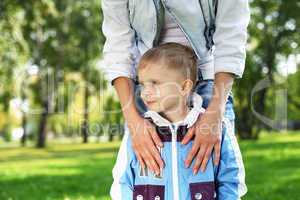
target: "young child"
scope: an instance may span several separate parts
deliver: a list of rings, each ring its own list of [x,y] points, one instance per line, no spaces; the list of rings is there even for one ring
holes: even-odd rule
[[[204,172],[195,174],[193,173],[192,168],[186,168],[184,164],[185,159],[191,149],[193,141],[183,146],[180,142],[188,130],[205,111],[202,107],[202,97],[193,91],[197,78],[197,72],[196,57],[192,49],[183,45],[175,43],[167,43],[149,50],[141,57],[138,67],[138,79],[141,86],[141,96],[148,110],[145,112],[143,117],[147,119],[154,125],[159,136],[164,145],[159,151],[164,162],[165,166],[159,174],[155,174],[146,168],[142,169],[140,164],[137,159],[131,146],[131,137],[127,129],[123,139],[113,171],[113,182],[110,193],[113,200],[207,200],[235,200],[239,199],[246,193],[247,189],[245,183],[245,173],[241,155],[236,138],[232,131],[225,130],[232,128],[224,117],[222,131],[221,154],[219,166],[214,166],[211,157]]]

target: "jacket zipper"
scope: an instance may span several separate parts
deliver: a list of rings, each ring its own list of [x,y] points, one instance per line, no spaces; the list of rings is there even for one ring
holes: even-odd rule
[[[177,142],[177,136],[176,131],[177,127],[175,125],[171,124],[172,139],[172,168],[173,192],[173,199],[175,200],[179,200],[179,191],[178,174],[178,168],[177,151],[177,146],[176,148]]]

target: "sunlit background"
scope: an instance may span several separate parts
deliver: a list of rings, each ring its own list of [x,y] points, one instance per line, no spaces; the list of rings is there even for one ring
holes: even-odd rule
[[[109,199],[109,190],[112,179],[111,172],[123,132],[124,121],[116,93],[107,81],[102,71],[102,49],[105,39],[101,30],[102,19],[101,0],[0,0],[0,200],[11,200],[20,199],[24,200],[59,199],[68,200],[91,199]],[[244,199],[251,200],[263,200],[300,199],[300,68],[300,2],[296,0],[281,1],[251,0],[250,4],[252,13],[247,50],[246,68],[243,78],[235,81],[234,94],[236,117],[236,130],[244,159],[248,192]]]

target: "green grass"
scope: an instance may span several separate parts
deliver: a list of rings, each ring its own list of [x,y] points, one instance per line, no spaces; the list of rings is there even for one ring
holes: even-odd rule
[[[48,200],[82,200],[109,199],[108,193],[112,179],[111,174],[112,167],[114,163],[119,143],[116,142],[112,143],[105,143],[82,145],[84,144],[50,144],[48,148],[41,150],[33,148],[4,147],[0,148],[0,200]],[[264,134],[260,140],[256,141],[242,141],[240,144],[246,169],[246,177],[248,188],[248,192],[244,200],[280,200],[287,199],[296,200],[300,199],[300,134],[292,133],[287,134],[276,134],[268,135]]]
[[[38,150],[34,148],[0,148],[0,200],[45,200],[62,199],[67,200],[71,199],[82,200],[90,200],[109,199],[108,193],[111,181],[111,169],[114,163],[114,159],[118,148],[119,143],[108,143],[106,144],[90,144],[86,145],[80,144],[66,144],[52,145],[44,150]]]
[[[249,200],[282,200],[287,199],[296,200],[300,200],[300,133],[294,133],[284,134],[277,134],[265,135],[259,140],[255,142],[246,141],[240,142],[244,162],[246,170],[246,181],[248,188],[248,193],[244,199]]]

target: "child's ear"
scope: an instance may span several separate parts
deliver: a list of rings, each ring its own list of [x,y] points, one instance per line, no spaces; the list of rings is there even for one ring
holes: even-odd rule
[[[187,79],[183,81],[182,84],[181,92],[184,94],[190,94],[191,90],[192,92],[193,86],[193,81],[189,79]]]

